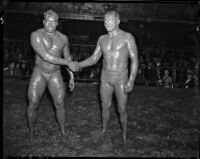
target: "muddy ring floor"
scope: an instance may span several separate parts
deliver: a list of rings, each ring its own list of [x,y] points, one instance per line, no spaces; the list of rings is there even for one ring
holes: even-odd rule
[[[122,145],[121,130],[115,99],[113,99],[113,104],[111,108],[111,113],[108,130],[105,135],[100,135],[102,126],[101,119],[101,109],[98,84],[86,83],[77,83],[73,92],[71,93],[66,89],[65,107],[66,113],[66,132],[68,137],[66,142],[62,141],[58,125],[55,116],[55,110],[47,90],[41,100],[37,113],[35,127],[35,135],[31,142],[28,135],[28,130],[26,117],[27,101],[27,91],[28,81],[17,79],[4,79],[3,86],[3,157],[14,156],[28,156],[71,157],[84,157],[88,156],[101,157],[185,157],[183,158],[194,157],[199,158],[199,120],[198,115],[200,112],[200,104],[199,91],[194,89],[181,89],[183,88],[170,89],[155,87],[135,86],[133,91],[129,94],[127,106],[128,118],[128,127],[127,134],[128,140],[127,144]]]

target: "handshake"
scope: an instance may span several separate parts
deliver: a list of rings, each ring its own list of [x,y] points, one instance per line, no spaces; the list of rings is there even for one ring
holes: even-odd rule
[[[71,71],[75,72],[80,71],[81,67],[79,63],[76,61],[70,61],[68,65],[68,67],[69,67]]]

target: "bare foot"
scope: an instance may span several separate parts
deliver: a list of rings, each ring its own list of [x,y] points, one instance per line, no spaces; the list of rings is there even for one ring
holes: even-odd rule
[[[103,135],[106,131],[106,129],[103,129],[102,132]]]
[[[61,142],[62,142],[66,143],[67,141],[67,134],[65,133],[61,133]]]
[[[33,142],[34,136],[34,131],[29,130],[27,134],[27,137],[30,142]]]

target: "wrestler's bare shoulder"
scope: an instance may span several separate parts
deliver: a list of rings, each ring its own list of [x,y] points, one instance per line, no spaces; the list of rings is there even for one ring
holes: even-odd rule
[[[68,42],[68,39],[66,35],[58,31],[56,31],[56,34],[63,39],[63,40]]]
[[[131,33],[121,30],[120,33],[121,31],[121,35],[120,36],[125,38],[129,38],[127,39],[132,38],[134,37]]]
[[[38,29],[36,30],[31,33],[31,37],[41,37],[44,32],[44,29]]]
[[[107,36],[107,34],[103,34],[105,35],[101,35],[98,40],[98,43],[101,44],[102,42],[103,41],[104,41]]]

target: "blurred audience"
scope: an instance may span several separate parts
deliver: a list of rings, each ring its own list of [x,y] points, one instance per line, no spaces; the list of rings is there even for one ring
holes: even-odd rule
[[[4,73],[4,77],[7,78],[13,78],[11,77],[16,78],[21,78],[22,76],[22,72],[20,66],[20,65],[18,62],[16,65],[15,61],[10,61],[8,65],[8,67],[6,67],[3,69]]]
[[[29,68],[31,67],[27,65],[27,61],[23,60],[22,63],[21,70],[22,68],[22,79],[25,80],[29,79],[31,75],[32,69],[33,68]]]

